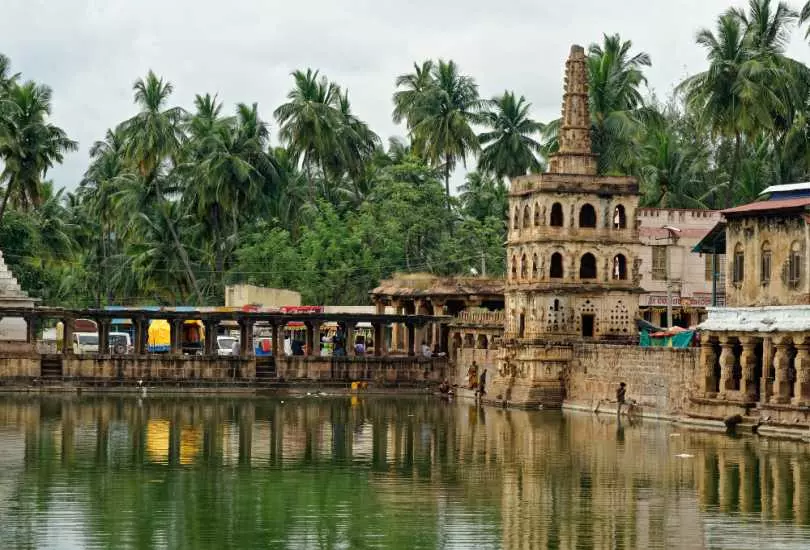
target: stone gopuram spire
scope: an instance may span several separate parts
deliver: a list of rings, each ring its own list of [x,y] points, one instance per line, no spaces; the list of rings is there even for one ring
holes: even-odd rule
[[[559,151],[551,157],[549,164],[549,173],[596,175],[596,157],[591,150],[591,135],[586,57],[584,48],[573,44],[566,65],[566,70],[561,123],[559,131]]]

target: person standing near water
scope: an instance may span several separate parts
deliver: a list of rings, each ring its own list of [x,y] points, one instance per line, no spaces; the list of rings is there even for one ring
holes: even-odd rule
[[[625,402],[626,394],[626,384],[623,382],[621,382],[616,390],[617,410],[617,415],[621,414],[622,407]]]
[[[480,376],[478,388],[479,397],[483,397],[485,395],[486,375],[487,372],[486,367],[481,374]]]

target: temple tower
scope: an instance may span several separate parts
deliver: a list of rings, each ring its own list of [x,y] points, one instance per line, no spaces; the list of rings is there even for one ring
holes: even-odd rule
[[[511,388],[516,391],[521,385],[533,388],[548,387],[523,396],[530,403],[556,404],[561,389],[554,381],[559,380],[573,342],[583,341],[628,340],[636,336],[635,321],[640,293],[639,254],[640,243],[635,218],[639,197],[637,181],[630,177],[597,175],[597,156],[591,151],[591,127],[589,111],[586,56],[583,47],[573,46],[567,61],[558,152],[550,158],[547,173],[514,178],[510,188],[507,255],[505,350],[499,376],[511,376]]]

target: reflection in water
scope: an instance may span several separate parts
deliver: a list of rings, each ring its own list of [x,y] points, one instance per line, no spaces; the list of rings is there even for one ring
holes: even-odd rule
[[[598,416],[489,409],[422,398],[233,399],[0,397],[0,548],[511,548],[807,548],[810,540],[810,463],[806,444],[676,430],[668,424],[617,422],[615,415]]]

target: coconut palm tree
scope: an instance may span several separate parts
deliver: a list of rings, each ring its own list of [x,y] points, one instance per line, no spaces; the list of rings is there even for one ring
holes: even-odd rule
[[[61,163],[65,153],[77,150],[78,146],[76,142],[68,138],[64,130],[48,122],[48,117],[51,112],[51,91],[49,87],[29,81],[21,85],[14,83],[10,85],[6,98],[11,107],[0,120],[0,158],[5,166],[0,174],[0,183],[4,183],[6,187],[0,207],[0,223],[8,203],[24,209],[39,206],[42,192],[42,178],[55,163]]]
[[[424,100],[426,93],[435,85],[433,71],[435,63],[431,60],[424,60],[421,65],[413,63],[414,72],[398,76],[395,82],[397,90],[393,95],[394,110],[392,114],[393,122],[398,123],[405,122],[410,134],[418,123],[422,113],[419,107]]]
[[[502,180],[493,178],[480,172],[470,172],[465,179],[465,183],[459,186],[459,198],[464,214],[481,221],[489,217],[493,217],[497,219],[505,219],[508,199],[508,190]]]
[[[300,162],[310,181],[310,195],[314,198],[314,189],[312,181],[314,168],[320,168],[321,173],[326,173],[326,157],[337,148],[336,130],[341,117],[335,106],[341,91],[338,86],[328,81],[325,76],[319,76],[319,72],[309,69],[305,72],[299,70],[292,73],[296,86],[286,95],[289,101],[281,105],[274,111],[274,115],[280,126],[279,137],[286,145],[294,161]]]
[[[150,70],[145,79],[138,79],[133,86],[135,103],[140,107],[139,113],[121,124],[121,128],[126,140],[125,157],[130,165],[136,170],[147,193],[159,204],[166,202],[163,186],[166,181],[166,172],[169,166],[176,163],[185,137],[182,130],[186,115],[185,111],[179,107],[167,107],[168,100],[173,90],[172,84],[157,76]],[[166,219],[164,226],[170,234],[175,248],[179,255],[191,288],[200,304],[203,299],[198,282],[185,247],[179,238],[176,227],[171,220]],[[163,205],[156,210],[163,215],[167,215],[169,208]]]
[[[488,109],[484,114],[490,131],[479,134],[478,138],[482,148],[478,163],[479,170],[487,171],[495,174],[498,178],[519,176],[531,172],[540,172],[544,168],[537,156],[541,154],[542,144],[535,139],[543,130],[542,124],[529,118],[530,105],[523,96],[516,98],[513,92],[505,91],[503,95],[487,102]]]
[[[588,61],[590,109],[593,129],[593,149],[599,156],[599,168],[602,173],[614,172],[627,173],[631,171],[633,160],[638,154],[638,134],[641,129],[638,118],[638,110],[644,106],[639,86],[647,83],[642,68],[651,66],[650,56],[644,51],[631,56],[632,42],[622,40],[618,34],[603,36],[603,45],[593,44],[589,47]]]
[[[434,84],[427,89],[422,98],[416,101],[415,110],[416,122],[412,129],[415,142],[419,143],[427,159],[433,166],[442,168],[444,176],[448,208],[450,204],[449,178],[459,159],[466,166],[466,157],[481,150],[477,136],[472,127],[475,123],[485,123],[482,113],[484,103],[479,97],[478,88],[473,78],[460,73],[458,67],[454,61],[439,60],[438,64],[432,68]]]
[[[757,52],[750,47],[745,25],[736,12],[728,11],[717,19],[716,34],[707,29],[699,31],[696,38],[698,44],[706,49],[710,67],[706,70],[689,78],[679,85],[679,90],[685,91],[687,105],[693,112],[698,114],[713,134],[726,137],[734,140],[734,150],[726,195],[726,207],[731,206],[732,199],[740,164],[743,138],[765,129],[770,131],[774,126],[773,111],[784,110],[777,91],[770,84],[781,75],[778,68],[759,59]]]

